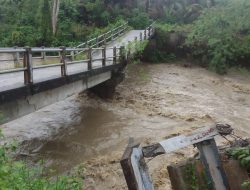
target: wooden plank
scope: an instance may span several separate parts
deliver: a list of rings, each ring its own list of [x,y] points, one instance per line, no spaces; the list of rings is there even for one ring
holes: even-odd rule
[[[215,125],[210,127],[205,127],[201,129],[199,129],[195,131],[191,134],[186,136],[182,135],[168,139],[156,144],[149,146],[143,147],[142,150],[145,158],[146,157],[154,157],[158,155],[172,152],[185,147],[191,145],[201,142],[205,140],[213,138],[214,136],[219,134]]]
[[[65,47],[61,47],[62,51],[61,55],[60,53],[61,64],[62,62],[61,69],[61,75],[62,77],[66,77],[67,75],[67,69],[66,54],[66,50],[65,52],[66,48]]]
[[[135,179],[135,177],[131,163],[131,157],[133,148],[139,147],[139,144],[135,144],[134,139],[130,137],[128,145],[124,153],[120,162],[127,184],[129,190],[137,190],[137,185]]]
[[[225,172],[222,166],[220,159],[218,150],[214,139],[209,139],[211,140],[204,141],[196,144],[197,148],[199,149],[201,160],[203,164],[205,167],[207,175],[209,178],[209,179],[213,186],[214,190],[229,190],[228,181],[226,177]]]
[[[125,151],[123,156],[120,162],[122,167],[123,171],[128,187],[129,190],[154,190],[153,186],[152,181],[148,172],[148,168],[143,157],[143,155],[141,149],[139,148],[139,144],[134,144],[134,140],[130,138],[129,144]]]

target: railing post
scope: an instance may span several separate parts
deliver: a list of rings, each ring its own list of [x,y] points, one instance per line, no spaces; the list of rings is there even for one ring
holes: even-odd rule
[[[214,190],[228,190],[229,188],[227,178],[225,172],[221,163],[220,158],[219,152],[215,142],[214,138],[213,138],[196,144],[197,147],[199,151],[201,160],[205,168],[209,182],[212,184]]]
[[[106,46],[107,40],[107,34],[105,32],[104,37],[104,46]]]
[[[112,28],[111,33],[111,39],[113,42],[114,38],[114,30]]]
[[[41,60],[42,58],[45,62],[46,58],[46,52],[42,51],[41,54]],[[40,48],[44,49],[46,47],[43,46]]]
[[[106,66],[106,48],[105,46],[102,50],[102,59],[103,57],[102,62],[102,66]]]
[[[128,46],[126,58],[128,63],[130,63],[131,53],[131,43],[132,42],[128,41]]]
[[[117,60],[117,48],[115,46],[113,49],[113,64],[116,64]]]
[[[124,30],[123,28],[124,34],[127,28],[127,24],[129,23],[125,23],[124,26]]]
[[[71,56],[71,60],[74,61],[75,57],[75,55],[74,51],[72,51],[70,52]]]
[[[19,62],[20,58],[20,53],[19,52],[15,52],[13,56],[14,56],[14,63],[15,67],[18,67]],[[14,49],[17,49],[17,46],[15,46]]]
[[[61,69],[61,76],[63,77],[67,76],[67,69],[66,54],[66,48],[65,47],[61,47],[62,50],[60,54],[61,64],[62,62]]]
[[[140,41],[144,40],[143,39],[143,35],[141,31],[140,33]]]
[[[100,47],[99,46],[99,37],[100,36],[96,37],[96,48]]]
[[[123,32],[123,27],[122,25],[119,29],[119,36],[121,36]]]
[[[92,48],[89,48],[88,53],[88,70],[91,70],[92,68]]]
[[[120,48],[120,59],[119,63],[123,63],[121,64],[125,63],[125,58],[126,60],[125,53],[125,48],[126,47],[122,46]]]
[[[145,28],[144,33],[144,40],[148,39],[147,38],[147,30]]]
[[[28,85],[33,84],[33,71],[32,56],[32,52],[30,47],[25,47],[26,51],[24,53],[23,65],[26,70],[24,72],[24,81],[25,85]]]
[[[148,27],[148,37],[150,37],[151,36],[150,27]]]

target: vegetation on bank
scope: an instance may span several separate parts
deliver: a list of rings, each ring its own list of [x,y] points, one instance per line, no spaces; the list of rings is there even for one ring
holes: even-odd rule
[[[1,25],[0,32],[0,47],[9,46],[58,46],[62,45],[66,46],[73,45],[86,40],[90,37],[103,32],[109,29],[114,25],[123,21],[128,21],[130,26],[137,29],[143,29],[150,24],[152,20],[159,20],[170,23],[184,23],[191,22],[201,14],[201,10],[215,5],[215,0],[200,0],[195,2],[191,0],[159,0],[155,1],[143,0],[36,0],[0,0],[1,5],[0,10],[0,21]]]
[[[237,148],[230,149],[227,153],[229,156],[237,160],[239,160],[241,166],[245,168],[249,171],[250,169],[250,146],[245,147]],[[250,190],[250,180],[247,181],[242,184],[242,185],[246,190]]]
[[[146,14],[144,6],[135,4],[129,4],[125,1],[105,0],[40,0],[36,1],[32,0],[0,0],[1,5],[0,10],[0,21],[1,25],[0,32],[0,47],[21,46],[65,46],[72,46],[80,43],[92,37],[105,32],[119,25],[123,22],[128,21],[131,26],[139,29],[143,28],[151,22],[148,14]]]
[[[149,25],[153,20],[157,20],[155,44],[150,43],[151,49],[146,48],[143,59],[152,62],[167,62],[179,57],[185,57],[192,62],[197,62],[221,74],[225,74],[228,68],[238,66],[248,66],[250,58],[250,2],[247,0],[200,0],[196,1],[188,0],[160,0],[156,1],[142,0],[40,0],[36,1],[30,0],[0,0],[1,5],[0,10],[0,47],[11,46],[74,46],[80,43],[107,31],[127,21],[128,21],[130,26],[136,29],[142,29]]]
[[[227,0],[211,8],[205,9],[203,10],[201,15],[191,23],[185,24],[175,24],[163,23],[156,26],[156,50],[152,52],[152,55],[146,54],[151,57],[152,61],[163,61],[169,57],[166,56],[171,53],[179,57],[185,57],[194,61],[196,61],[202,65],[207,67],[221,74],[226,73],[228,68],[236,66],[242,66],[246,67],[249,66],[250,50],[250,2],[247,0]]]
[[[43,167],[29,167],[25,162],[21,161],[17,161],[10,157],[11,154],[15,152],[17,146],[14,144],[11,145],[3,144],[0,147],[0,184],[1,190],[7,190],[11,189],[22,190],[67,190],[79,190],[83,189],[82,179],[78,177],[70,176],[60,176],[53,179],[47,178],[49,177],[44,176],[44,171]],[[0,139],[3,143],[3,137],[0,132]]]

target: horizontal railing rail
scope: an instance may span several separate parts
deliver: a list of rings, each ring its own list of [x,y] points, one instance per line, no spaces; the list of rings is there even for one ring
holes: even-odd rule
[[[6,48],[0,48],[0,53],[23,53],[22,64],[19,66],[20,68],[1,70],[0,74],[6,74],[20,72],[24,72],[24,84],[27,85],[33,84],[34,82],[33,70],[36,70],[44,68],[57,67],[61,67],[60,69],[61,73],[61,77],[65,77],[68,75],[68,71],[67,66],[73,64],[87,64],[87,70],[82,70],[82,72],[90,70],[93,68],[93,62],[100,61],[100,65],[97,67],[105,67],[107,62],[110,57],[106,56],[108,50],[113,49],[112,54],[113,52],[113,59],[111,64],[117,64],[121,62],[122,50],[126,48],[122,47],[104,48],[68,48],[64,47],[56,48],[33,48],[27,47],[25,48],[16,49]],[[55,52],[60,54],[60,62],[51,64],[43,65],[39,65],[37,66],[33,65],[33,59],[37,57],[32,56],[36,53],[40,53],[42,52]],[[84,51],[86,58],[84,57],[80,60],[73,60],[67,59],[67,53],[73,51],[71,50],[78,51]],[[101,51],[101,57],[92,57],[93,51]],[[119,54],[116,53],[119,52]]]
[[[91,39],[86,42],[82,43],[77,46],[77,48],[82,47],[89,47],[91,48],[96,47],[100,47],[100,45],[106,45],[106,44],[110,39],[113,40],[124,32],[125,32],[128,27],[128,22],[125,23],[121,25],[116,28],[112,29],[109,31],[96,37]]]

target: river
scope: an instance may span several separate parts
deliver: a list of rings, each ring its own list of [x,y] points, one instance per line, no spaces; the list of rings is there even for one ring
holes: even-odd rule
[[[220,76],[203,68],[198,67],[186,68],[182,66],[183,62],[172,64],[149,64],[129,65],[126,74],[126,80],[117,87],[116,94],[112,100],[103,100],[88,92],[69,98],[24,117],[8,123],[1,127],[5,135],[9,140],[14,138],[23,145],[19,156],[27,159],[34,163],[43,159],[47,168],[52,168],[56,172],[52,175],[66,173],[77,167],[83,176],[85,189],[95,190],[118,189],[116,190],[126,189],[125,181],[119,163],[121,157],[126,147],[129,137],[133,137],[144,145],[154,143],[171,136],[188,133],[197,128],[217,122],[221,122],[231,124],[238,135],[249,137],[250,130],[250,77],[248,72],[231,72],[227,75]],[[194,155],[197,151],[193,146],[167,155],[163,155],[151,160],[147,160],[156,189],[161,190],[171,189],[166,167],[171,163],[179,161]],[[225,143],[219,137],[218,143]]]

